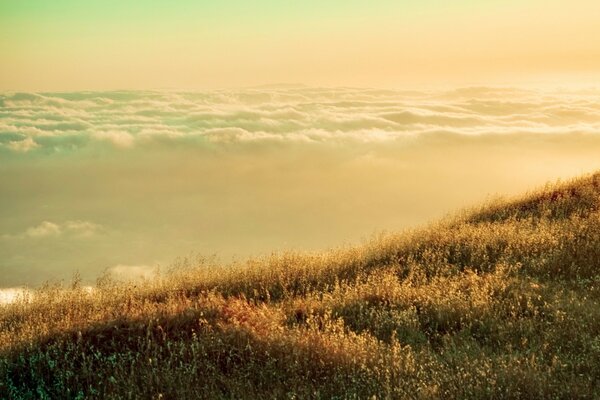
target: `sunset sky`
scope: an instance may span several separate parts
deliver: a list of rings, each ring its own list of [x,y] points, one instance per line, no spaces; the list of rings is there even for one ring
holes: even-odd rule
[[[268,0],[248,1],[223,1],[59,0],[0,0],[0,90],[87,90],[163,88],[198,89],[248,86],[279,83],[302,83],[310,85],[396,87],[478,84],[586,82],[598,77],[600,69],[600,2],[593,0],[466,0],[374,1],[338,0],[290,2]]]

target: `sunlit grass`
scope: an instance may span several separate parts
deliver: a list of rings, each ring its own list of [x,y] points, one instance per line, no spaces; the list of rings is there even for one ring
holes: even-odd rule
[[[285,253],[225,266],[203,258],[177,260],[171,272],[140,284],[123,284],[103,275],[93,291],[74,280],[71,288],[48,285],[21,300],[0,307],[0,398],[18,399],[59,398],[489,398],[598,398],[600,383],[600,173],[544,189],[511,201],[495,201],[419,230],[379,237],[364,245],[316,254]]]

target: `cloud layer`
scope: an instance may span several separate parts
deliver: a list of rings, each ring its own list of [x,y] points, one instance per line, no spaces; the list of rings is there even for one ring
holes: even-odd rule
[[[380,230],[394,231],[423,223],[496,194],[513,195],[559,178],[568,178],[600,168],[600,91],[539,91],[493,88],[465,88],[456,90],[408,92],[345,88],[270,87],[241,90],[187,93],[145,92],[7,93],[0,97],[0,288],[42,284],[46,280],[68,282],[77,270],[88,284],[105,272],[120,280],[148,278],[155,274],[154,264],[167,265],[176,257],[194,253],[237,259],[284,249],[315,250],[356,242]]]
[[[598,133],[600,129],[600,91],[568,91],[556,92],[477,87],[440,92],[408,92],[343,88],[331,89],[298,87],[294,88],[268,88],[188,93],[150,92],[8,93],[0,96],[0,144],[5,150],[19,153],[57,151],[72,151],[97,144],[107,144],[122,149],[143,145],[172,143],[199,144],[263,142],[337,142],[341,141],[376,142],[423,134],[447,133],[469,135],[531,133]]]

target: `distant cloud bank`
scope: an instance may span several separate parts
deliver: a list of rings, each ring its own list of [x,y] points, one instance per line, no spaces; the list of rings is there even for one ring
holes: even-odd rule
[[[136,146],[184,143],[211,145],[256,142],[378,142],[422,134],[451,134],[472,135],[530,133],[537,134],[599,133],[600,129],[600,91],[579,91],[547,92],[515,89],[478,87],[439,92],[396,91],[365,89],[337,88],[261,88],[236,91],[220,91],[185,93],[151,92],[7,93],[0,95],[0,150],[16,153],[75,151],[103,144],[119,149],[129,149]]]
[[[227,262],[286,249],[317,250],[360,241],[375,232],[399,230],[423,224],[458,209],[477,204],[493,194],[514,195],[556,179],[565,179],[600,169],[600,90],[539,91],[505,88],[474,87],[443,91],[399,91],[347,88],[274,87],[189,93],[149,91],[42,93],[0,93],[0,303],[12,301],[24,292],[18,288],[58,281],[68,282],[77,270],[85,284],[93,284],[100,275],[127,282],[158,276],[158,267],[186,254],[216,255]]]

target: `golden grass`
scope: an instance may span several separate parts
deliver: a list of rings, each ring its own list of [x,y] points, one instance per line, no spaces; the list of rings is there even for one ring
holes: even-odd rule
[[[0,398],[17,399],[150,398],[398,398],[403,399],[502,398],[600,398],[600,173],[562,184],[553,185],[515,200],[493,202],[420,230],[375,238],[365,245],[314,254],[285,253],[223,267],[203,258],[177,260],[171,273],[142,284],[121,284],[104,275],[93,292],[84,290],[76,279],[69,289],[49,285],[36,291],[31,299],[0,307]]]

